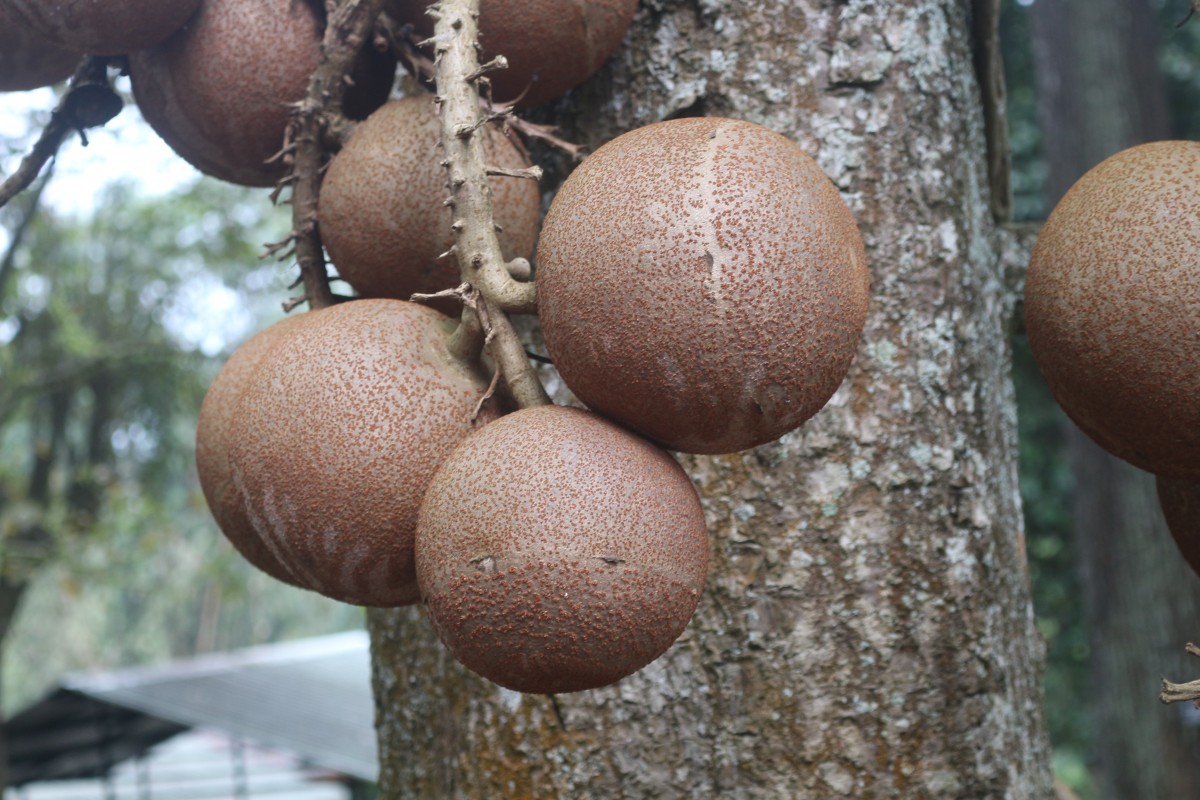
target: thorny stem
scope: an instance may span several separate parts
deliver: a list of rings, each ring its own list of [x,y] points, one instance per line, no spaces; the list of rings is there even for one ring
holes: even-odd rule
[[[1200,709],[1200,680],[1177,684],[1163,679],[1160,694],[1160,701],[1166,704],[1185,701],[1192,701],[1196,707]],[[1200,656],[1200,648],[1189,642],[1185,648],[1187,652],[1193,655]]]
[[[373,27],[384,0],[343,0],[334,6],[331,1],[325,4],[329,10],[322,48],[322,60],[310,79],[308,94],[293,110],[285,139],[284,151],[294,148],[292,173],[284,182],[290,181],[296,256],[301,272],[304,296],[312,310],[327,307],[334,302],[317,227],[317,202],[323,174],[324,152],[323,141],[341,116],[341,106],[349,74],[362,46],[371,36]]]
[[[481,113],[477,81],[482,79],[477,54],[479,0],[443,0],[429,10],[436,20],[434,38],[436,78],[442,117],[442,139],[451,195],[447,203],[453,210],[456,253],[463,281],[478,290],[480,297],[475,309],[491,354],[515,401],[521,408],[550,403],[549,399],[529,361],[506,312],[531,313],[537,308],[534,283],[515,281],[503,257],[495,231],[482,138],[486,117]],[[513,264],[512,269],[519,270],[524,264]]]
[[[108,80],[107,69],[111,57],[89,57],[83,60],[72,78],[68,89],[53,112],[50,120],[31,150],[18,167],[0,186],[0,207],[4,206],[15,196],[30,186],[47,163],[56,153],[68,135],[78,131],[86,146],[85,129],[104,125],[119,113],[123,105],[119,95],[113,91]]]

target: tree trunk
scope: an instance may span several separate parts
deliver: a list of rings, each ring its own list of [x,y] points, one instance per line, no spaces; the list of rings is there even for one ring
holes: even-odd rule
[[[790,136],[812,154],[840,188],[862,227],[874,276],[872,309],[855,367],[827,408],[797,433],[742,455],[682,459],[704,499],[712,545],[708,587],[689,629],[663,658],[614,687],[555,698],[515,695],[468,674],[438,645],[418,608],[370,613],[384,798],[616,797],[853,798],[1047,798],[1052,792],[1038,687],[1042,649],[1032,624],[1018,494],[1008,329],[1014,294],[1006,287],[1001,235],[990,218],[982,107],[972,65],[969,10],[960,0],[747,3],[730,0],[646,0],[622,49],[602,75],[555,109],[566,132],[593,148],[624,130],[674,115],[702,113],[751,119]]]
[[[1182,644],[1197,637],[1196,619],[1200,619],[1200,581],[1180,557],[1158,510],[1154,478],[1106,453],[1066,420],[1069,460],[1077,483],[1072,505],[1074,516],[1074,547],[1084,593],[1084,610],[1092,648],[1089,695],[1097,701],[1090,707],[1096,739],[1091,761],[1100,799],[1200,797],[1200,729],[1190,708],[1161,706],[1155,699],[1163,674],[1192,678],[1195,659],[1184,654]],[[1147,0],[1061,0],[1033,5],[1035,70],[1048,166],[1047,205],[1050,209],[1084,172],[1122,148],[1171,136],[1164,81],[1158,68],[1154,8]]]

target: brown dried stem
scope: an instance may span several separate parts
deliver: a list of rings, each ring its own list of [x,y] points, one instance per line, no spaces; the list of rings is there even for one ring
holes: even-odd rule
[[[515,281],[503,257],[495,230],[481,131],[488,120],[481,111],[477,84],[480,67],[477,56],[479,0],[443,0],[429,10],[436,18],[434,45],[438,96],[442,117],[442,139],[451,195],[447,203],[453,210],[456,253],[463,281],[478,290],[480,297],[476,310],[492,356],[518,406],[524,407],[550,403],[505,312],[530,313],[537,307],[534,283]],[[523,266],[513,263],[514,271]]]
[[[29,187],[72,132],[78,132],[86,146],[87,140],[84,130],[104,125],[119,113],[123,105],[122,100],[112,89],[108,80],[107,69],[111,57],[88,57],[82,61],[71,80],[69,87],[52,113],[51,118],[31,150],[18,167],[0,186],[0,207],[6,205],[12,198]]]
[[[296,257],[301,271],[305,298],[312,309],[324,308],[334,303],[317,226],[317,205],[326,153],[323,144],[341,118],[341,107],[349,73],[364,43],[371,37],[373,26],[384,0],[342,0],[335,5],[331,2],[325,3],[329,10],[322,48],[322,59],[311,78],[307,95],[293,110],[285,139],[284,151],[292,150],[292,173],[289,177],[292,183],[291,197]]]
[[[1163,679],[1160,694],[1160,701],[1166,704],[1187,701],[1191,701],[1196,707],[1200,709],[1200,680],[1177,684]],[[1189,642],[1185,648],[1187,652],[1193,655],[1200,656],[1200,648]]]

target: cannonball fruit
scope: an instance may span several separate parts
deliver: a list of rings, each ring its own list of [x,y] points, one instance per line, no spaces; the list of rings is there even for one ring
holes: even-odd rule
[[[206,0],[200,10],[184,28],[159,45],[130,55],[131,79],[135,98],[146,120],[173,150],[201,171],[226,181],[251,186],[271,186],[285,174],[281,160],[265,163],[281,150],[291,104],[305,97],[311,75],[321,57],[322,21],[308,0]],[[385,63],[382,75],[355,76],[363,116],[384,102],[391,87],[391,70]],[[354,104],[353,95],[346,96],[348,113]]]
[[[520,107],[532,107],[554,99],[593,75],[619,46],[638,6],[638,0],[480,0],[480,28],[481,62],[487,62],[499,54],[509,61],[509,69],[490,72],[494,100],[502,102],[518,101]],[[386,8],[398,21],[412,25],[425,36],[432,35],[433,21],[425,12],[431,0],[390,0]]]
[[[1134,147],[1110,157],[1083,176],[1062,199],[1045,224],[1032,253],[1025,291],[1025,322],[1031,349],[1055,398],[1073,420],[1105,449],[1141,468],[1169,478],[1200,481],[1200,157],[1200,142],[1166,141]]]
[[[602,146],[569,177],[550,206],[539,240],[537,283],[541,324],[549,353],[567,385],[584,403],[672,449],[695,453],[733,452],[769,442],[800,425],[823,406],[841,383],[855,354],[868,310],[868,276],[863,242],[853,217],[830,180],[795,143],[759,125],[729,118],[687,118],[653,124],[627,133]]]
[[[357,126],[351,138],[330,164],[321,189],[318,214],[322,239],[339,275],[362,296],[407,299],[414,293],[433,293],[460,284],[458,263],[454,258],[439,258],[454,242],[451,210],[442,203],[448,195],[445,170],[439,163],[440,120],[431,96],[390,101]],[[494,214],[504,258],[531,257],[539,219],[540,195],[535,180],[493,176],[490,183]],[[489,127],[483,141],[488,165],[519,169],[529,165],[522,151],[497,129]]]
[[[667,453],[610,422],[580,409],[543,405],[516,412],[488,425],[458,446],[434,476],[420,510],[416,548],[418,578],[435,631],[457,659],[477,673],[505,687],[523,692],[560,693],[604,686],[625,677],[661,655],[681,633],[696,608],[707,570],[707,541],[704,516],[696,493],[685,473]]]
[[[52,0],[0,0],[0,4],[7,5],[14,14],[25,21],[47,39],[66,49],[96,55],[119,55],[156,45],[180,28],[199,7],[202,0]]]
[[[210,510],[225,536],[250,563],[280,581],[298,585],[298,581],[287,566],[276,557],[255,530],[247,514],[242,493],[234,483],[229,460],[230,432],[236,419],[238,404],[245,388],[273,347],[288,336],[290,332],[317,317],[307,313],[285,318],[255,335],[239,347],[222,368],[207,391],[199,415],[196,438],[196,462],[202,490]]]
[[[1200,576],[1200,483],[1164,478],[1160,476],[1157,480],[1157,491],[1160,505],[1169,530],[1179,549],[1181,554],[1194,571]]]
[[[14,16],[4,3],[0,1],[0,92],[24,91],[52,84],[69,78],[83,57],[81,52],[62,47],[44,38]]]
[[[314,313],[312,320],[292,331],[260,361],[238,404],[227,437],[234,484],[243,496],[247,516],[266,545],[303,585],[341,601],[370,606],[404,605],[419,599],[412,554],[418,506],[433,473],[450,450],[474,428],[495,415],[486,405],[477,421],[472,414],[488,385],[487,378],[450,357],[445,342],[455,323],[432,309],[402,301],[376,299],[343,303]]]

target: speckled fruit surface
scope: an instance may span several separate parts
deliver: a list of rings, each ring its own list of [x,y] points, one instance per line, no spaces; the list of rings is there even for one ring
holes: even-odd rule
[[[481,62],[489,61],[497,55],[504,55],[510,64],[508,69],[489,73],[495,100],[502,102],[520,101],[520,107],[532,107],[555,99],[594,74],[619,46],[638,6],[638,0],[480,0]],[[433,22],[425,13],[430,0],[390,0],[388,7],[397,20],[412,25],[424,35],[432,35]]]
[[[62,48],[38,35],[13,16],[4,2],[0,0],[0,91],[22,91],[52,84],[69,78],[83,57],[80,52]]]
[[[374,606],[404,605],[419,599],[413,561],[413,544],[418,506],[433,473],[450,450],[473,429],[472,411],[487,387],[487,379],[451,360],[444,341],[456,323],[428,308],[402,301],[376,299],[347,302],[325,309],[273,348],[241,395],[231,432],[229,450],[235,485],[243,493],[247,513],[258,534],[303,585],[344,602]],[[495,416],[486,406],[478,425]]]
[[[362,296],[407,299],[414,293],[433,293],[460,284],[458,264],[454,258],[437,259],[453,245],[452,212],[443,202],[447,196],[445,169],[439,164],[440,121],[431,97],[415,97],[386,103],[357,127],[352,137],[331,163],[322,186],[318,213],[323,241],[339,274]],[[540,196],[535,180],[493,176],[489,182],[502,251],[507,259],[532,256],[539,216]],[[525,155],[498,130],[490,127],[483,141],[488,165],[517,169],[529,166]]]
[[[568,386],[585,403],[675,450],[697,453],[733,452],[769,442],[800,425],[823,406],[841,383],[855,354],[866,317],[869,288],[864,246],[856,224],[836,189],[812,159],[791,141],[754,123],[719,118],[688,118],[654,124],[626,133],[603,146],[568,178],[549,209],[539,240],[537,283],[541,324],[552,359]]]
[[[0,0],[46,38],[65,48],[94,55],[120,55],[156,45],[181,27],[200,6],[201,0],[26,0]]]
[[[208,0],[184,28],[158,46],[130,55],[131,80],[136,101],[147,121],[175,152],[205,173],[230,182],[252,186],[271,186],[285,173],[281,162],[265,163],[281,150],[289,112],[287,105],[303,98],[320,56],[321,20],[306,0]],[[346,99],[347,108],[361,107],[363,116],[385,101],[392,77],[386,66],[381,80],[370,80],[374,75],[358,76],[364,97]]]
[[[237,405],[245,388],[273,347],[300,326],[312,320],[309,314],[298,314],[285,318],[253,336],[239,347],[221,369],[207,391],[199,414],[196,438],[196,463],[202,489],[210,510],[222,531],[237,550],[254,566],[281,581],[300,586],[298,579],[270,550],[254,529],[246,513],[242,494],[233,482],[229,458],[230,435],[236,418]]]
[[[448,458],[431,483],[420,511],[417,540],[418,577],[435,630],[457,659],[476,672],[505,687],[523,692],[562,693],[608,685],[634,672],[666,651],[686,626],[697,605],[707,572],[707,540],[703,510],[688,477],[669,455],[652,444],[589,412],[560,406],[540,406],[505,416],[473,435]]]
[[[1200,143],[1171,141],[1139,146],[1116,154],[1085,174],[1062,199],[1047,221],[1034,248],[1025,288],[1025,324],[1033,354],[1054,396],[1070,417],[1105,449],[1143,469],[1172,478],[1200,481]]]
[[[1158,477],[1156,482],[1159,501],[1169,530],[1179,548],[1181,554],[1196,573],[1200,576],[1200,483]]]

